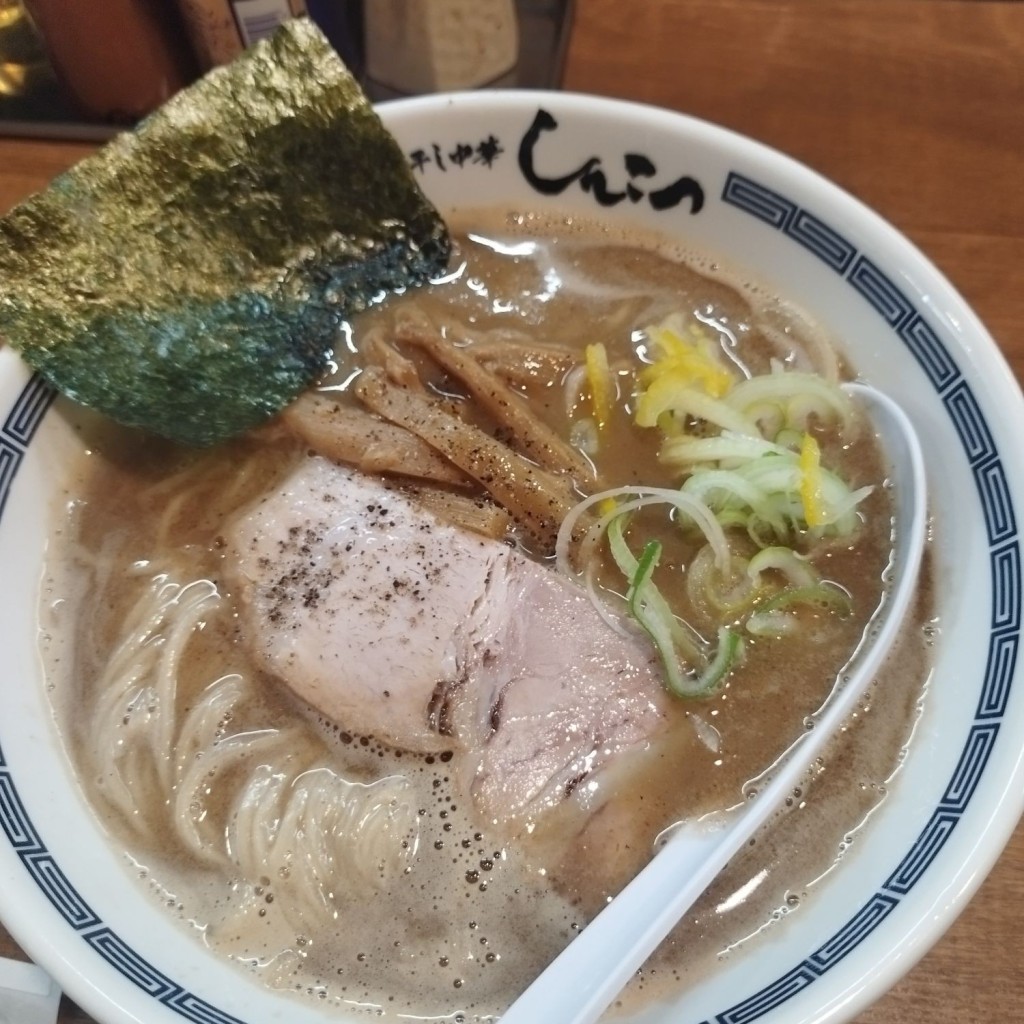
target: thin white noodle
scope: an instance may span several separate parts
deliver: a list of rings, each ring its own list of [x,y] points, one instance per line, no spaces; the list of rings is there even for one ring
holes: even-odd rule
[[[157,708],[153,749],[155,763],[165,790],[173,788],[172,767],[175,761],[173,756],[177,719],[175,712],[179,666],[184,649],[204,615],[219,607],[221,600],[213,583],[207,580],[197,580],[180,589],[165,610],[164,619],[171,618],[157,668],[154,690]],[[173,605],[177,610],[177,615],[170,615]]]
[[[184,654],[197,630],[216,615],[223,602],[210,580],[198,580],[181,587],[163,573],[147,579],[142,597],[132,604],[121,639],[96,685],[100,696],[88,728],[89,756],[97,776],[104,779],[106,798],[130,828],[142,834],[151,826],[153,809],[169,805],[175,835],[202,863],[233,867],[255,888],[271,873],[290,914],[324,914],[343,887],[376,886],[401,869],[418,844],[418,820],[404,777],[389,777],[369,783],[350,781],[331,769],[318,742],[307,743],[312,727],[295,724],[281,729],[246,726],[249,685],[241,675],[227,674],[206,687],[190,711],[183,710],[177,684]],[[227,811],[210,806],[208,796],[215,790],[234,793]]]
[[[583,383],[586,377],[587,370],[585,364],[579,363],[565,374],[563,384],[563,395],[566,418],[572,418],[582,393]]]
[[[838,383],[840,378],[838,358],[836,350],[808,320],[801,310],[791,304],[774,301],[774,307],[764,307],[757,311],[755,321],[757,329],[779,352],[787,355],[791,353],[801,361],[801,367],[816,373],[833,383]],[[768,321],[769,316],[778,317],[791,325],[787,330]]]

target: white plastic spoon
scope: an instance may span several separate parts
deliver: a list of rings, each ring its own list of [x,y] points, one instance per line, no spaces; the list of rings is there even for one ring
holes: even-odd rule
[[[564,950],[501,1017],[501,1024],[592,1024],[738,850],[747,843],[790,794],[827,742],[851,713],[891,648],[914,596],[926,533],[926,480],[919,442],[909,419],[891,399],[869,386],[849,383],[844,389],[864,403],[888,457],[895,491],[895,530],[890,589],[866,636],[845,670],[846,684],[837,686],[815,717],[814,727],[803,734],[771,769],[755,797],[735,811],[683,827],[673,835],[651,861]]]

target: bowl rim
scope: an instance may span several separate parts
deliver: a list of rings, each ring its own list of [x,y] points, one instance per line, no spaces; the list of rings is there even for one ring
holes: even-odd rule
[[[925,310],[932,316],[958,323],[960,332],[975,343],[961,354],[993,391],[993,401],[1002,401],[1024,429],[1020,389],[999,347],[954,287],[926,256],[893,226],[846,191],[798,161],[748,137],[684,114],[630,101],[563,92],[497,91],[427,96],[388,102],[379,108],[386,124],[405,119],[412,123],[425,111],[433,116],[448,106],[460,113],[528,109],[542,102],[567,115],[597,118],[619,115],[647,123],[652,132],[665,124],[673,133],[692,132],[720,147],[748,152],[757,161],[770,160],[771,179],[785,178],[800,190],[800,203],[743,175],[733,180],[731,203],[748,216],[753,216],[778,231],[788,231],[802,211],[809,215],[804,227],[820,232],[795,239],[823,259],[835,258],[836,235],[842,240],[843,232],[819,233],[829,225],[809,211],[845,205],[844,215],[861,219],[861,237],[882,236],[888,264],[900,266],[902,278],[867,276],[862,282],[880,306],[900,295],[912,280],[929,281],[943,305]],[[930,948],[957,916],[995,862],[1024,812],[1024,754],[1018,754],[1000,793],[994,794],[987,808],[980,835],[986,840],[974,861],[962,864],[947,880],[945,903],[933,910],[929,924],[909,931],[900,946],[900,956],[891,956],[874,968],[875,983],[844,994],[842,1007],[825,1008],[816,1020],[841,1019],[862,1009],[899,978]],[[957,383],[933,338],[924,332],[917,339],[915,356],[946,394]],[[954,781],[969,800],[981,778],[976,761],[994,743],[1001,717],[988,714],[964,776]],[[87,1008],[92,1004],[107,1012],[112,1006],[70,962],[61,964],[61,985],[69,979],[68,993]],[[1010,503],[1012,532],[996,532],[989,549],[1009,543],[1017,553],[1016,576],[1019,588],[1019,551],[1009,482],[996,480]],[[12,933],[30,954],[47,960],[47,944],[12,918]],[[956,424],[966,432],[976,425],[977,405],[953,408],[944,398],[953,415],[965,417]],[[1019,600],[1007,623],[1013,636],[1012,658],[1019,638]],[[945,826],[955,827],[958,804],[953,800]],[[30,403],[34,410],[47,399],[33,391]],[[1015,670],[1013,663],[1005,680],[1006,700]],[[0,748],[0,784],[5,782],[3,754]],[[3,895],[4,907],[17,905],[17,899]],[[887,913],[885,906],[876,906],[872,913]],[[29,424],[25,447],[35,426]],[[770,996],[758,992],[762,1003]],[[6,494],[0,494],[0,512]]]

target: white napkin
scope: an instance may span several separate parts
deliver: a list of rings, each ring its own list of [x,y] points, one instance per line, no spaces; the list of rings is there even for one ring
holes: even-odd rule
[[[57,985],[42,969],[35,965],[0,957],[0,1024],[52,1024],[56,1021],[61,993]]]

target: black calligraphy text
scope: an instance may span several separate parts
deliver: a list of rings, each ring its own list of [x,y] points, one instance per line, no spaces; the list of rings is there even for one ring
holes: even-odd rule
[[[670,209],[689,199],[691,215],[698,213],[704,205],[704,192],[699,182],[691,176],[685,175],[662,187],[649,189],[646,183],[657,176],[657,168],[649,157],[638,153],[625,153],[624,167],[628,180],[620,187],[610,185],[601,157],[590,156],[578,167],[560,176],[546,177],[536,171],[535,152],[542,138],[557,129],[558,123],[548,111],[539,109],[532,124],[523,137],[518,151],[518,162],[524,176],[534,189],[544,195],[558,195],[576,183],[602,206],[613,206],[625,200],[636,203],[646,198],[652,208],[659,211]]]

